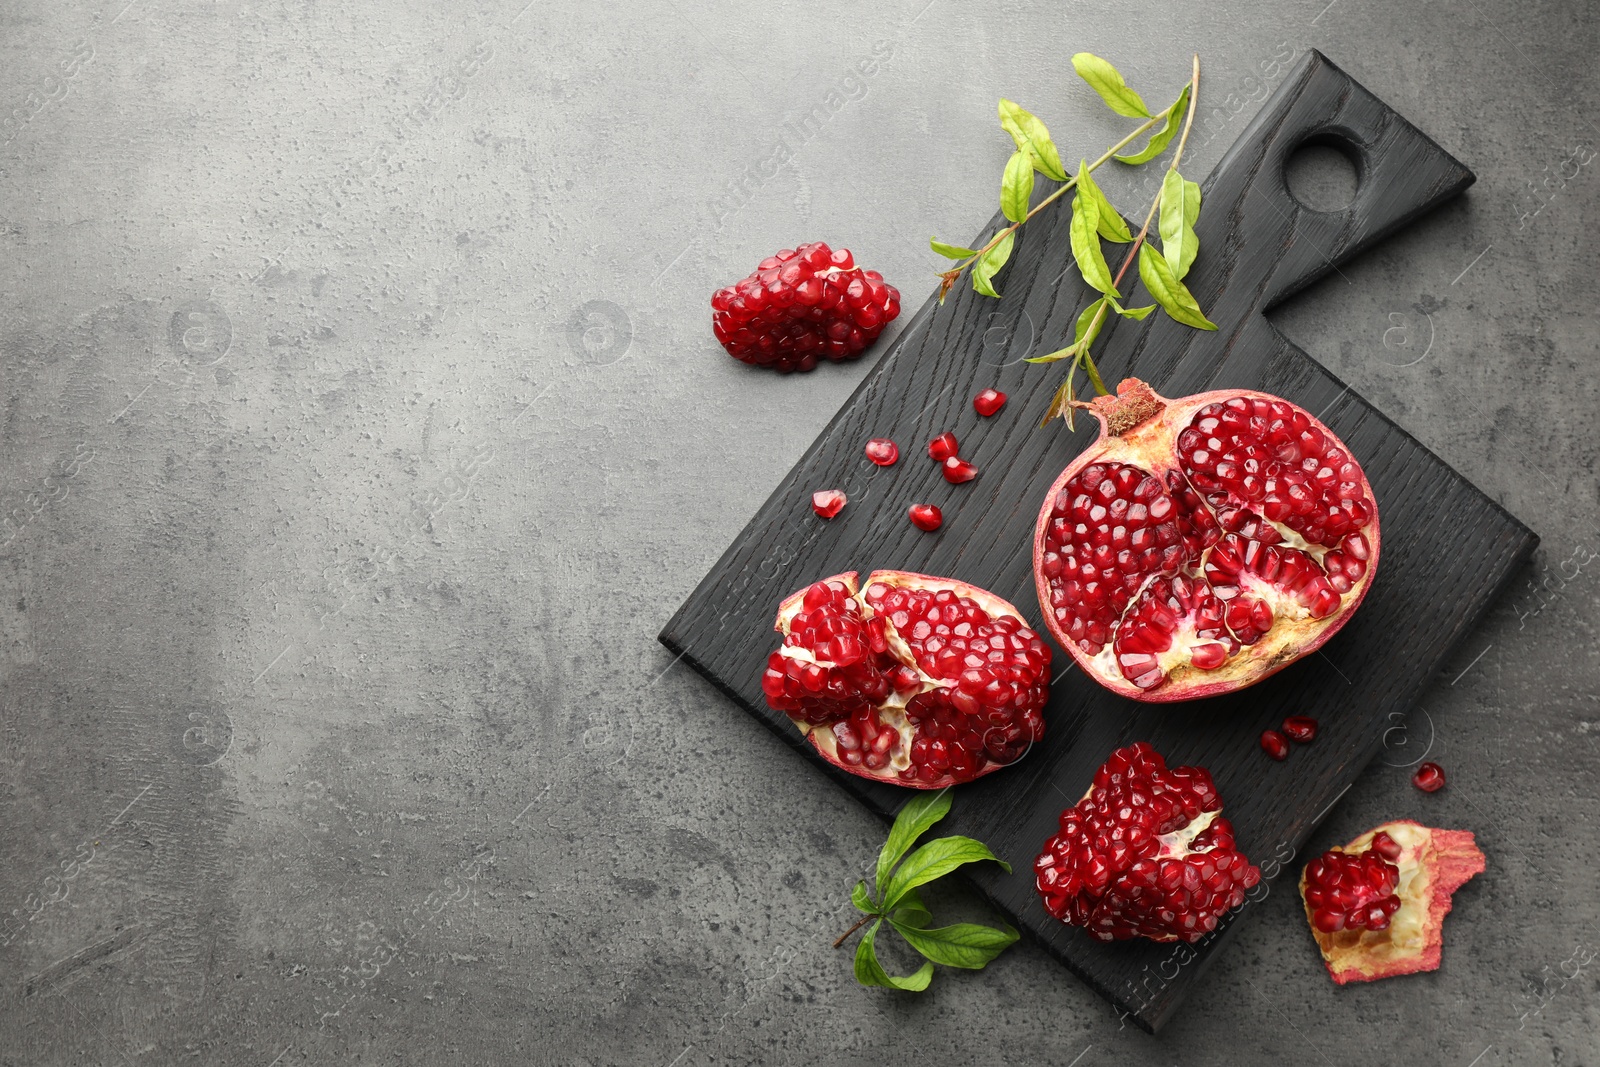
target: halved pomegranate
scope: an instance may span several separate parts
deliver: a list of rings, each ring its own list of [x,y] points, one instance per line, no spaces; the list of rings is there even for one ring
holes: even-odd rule
[[[1346,623],[1370,588],[1381,548],[1377,508],[1362,469],[1332,431],[1288,400],[1249,390],[1220,390],[1168,401],[1137,379],[1127,379],[1113,396],[1097,397],[1088,407],[1101,423],[1101,437],[1062,472],[1044,501],[1033,542],[1036,586],[1048,630],[1090,676],[1112,691],[1142,701],[1178,701],[1216,695],[1246,687],[1317,649]]]
[[[914,788],[940,788],[974,779],[1017,760],[1044,732],[1043,713],[1050,675],[1051,651],[1011,604],[987,591],[955,580],[899,571],[875,571],[862,589],[855,571],[826,578],[783,600],[774,626],[783,637],[782,646],[770,655],[761,685],[771,707],[787,713],[818,752],[831,763],[855,775]]]
[[[1246,891],[1260,881],[1260,870],[1236,849],[1231,823],[1221,815],[1222,803],[1208,771],[1198,767],[1167,767],[1164,758],[1145,741],[1114,751],[1098,771],[1085,797],[1060,815],[1059,832],[1047,842],[1035,863],[1036,887],[1051,915],[1065,923],[1086,928],[1097,940],[1108,941],[1141,937],[1157,941],[1197,941],[1215,929],[1222,916],[1243,902]]]
[[[1453,892],[1487,866],[1471,832],[1432,829],[1412,821],[1403,820],[1384,824],[1310,862],[1301,875],[1300,890],[1312,931],[1332,979],[1339,985],[1437,969],[1440,965],[1443,921],[1451,909]]]

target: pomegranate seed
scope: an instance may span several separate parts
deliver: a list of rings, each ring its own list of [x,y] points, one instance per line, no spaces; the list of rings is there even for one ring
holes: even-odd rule
[[[1412,776],[1412,782],[1416,788],[1428,793],[1438,792],[1446,783],[1445,772],[1439,764],[1430,761],[1420,764]]]
[[[1282,726],[1282,732],[1295,741],[1301,743],[1308,743],[1315,739],[1318,729],[1317,719],[1307,716],[1293,716],[1286,718]]]
[[[941,462],[958,454],[958,440],[952,432],[944,432],[931,440],[928,446],[928,453],[931,458]]]
[[[1260,737],[1261,748],[1273,759],[1279,761],[1286,759],[1289,749],[1288,742],[1283,733],[1270,729],[1263,732]]]
[[[1403,849],[1387,832],[1380,831],[1373,836],[1370,848],[1387,860],[1393,861],[1398,860],[1402,853]]]
[[[977,468],[972,464],[955,456],[950,456],[943,461],[942,474],[946,481],[955,484],[963,483],[974,479],[977,475]]]
[[[1307,865],[1304,880],[1304,900],[1311,910],[1313,927],[1326,934],[1348,929],[1385,930],[1390,924],[1390,918],[1402,904],[1395,892],[1400,878],[1399,868],[1389,861],[1400,858],[1401,847],[1385,832],[1374,836],[1367,849],[1356,855],[1337,848],[1325,852]]]
[[[865,448],[865,454],[870,461],[879,466],[889,466],[895,464],[899,457],[898,447],[893,440],[886,438],[874,438],[869,440]]]
[[[974,408],[980,416],[991,417],[1003,407],[1007,400],[1007,395],[992,388],[986,388],[974,397],[973,404]]]
[[[846,494],[841,491],[831,489],[815,492],[812,497],[812,507],[816,514],[824,519],[830,519],[836,516],[845,506],[847,502]]]
[[[908,512],[912,524],[925,531],[934,531],[942,527],[942,511],[936,505],[926,504],[912,505]]]

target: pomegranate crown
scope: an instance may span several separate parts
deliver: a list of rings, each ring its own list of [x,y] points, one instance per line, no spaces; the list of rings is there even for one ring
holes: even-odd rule
[[[1086,403],[1076,401],[1074,406],[1089,409],[1105,426],[1108,434],[1119,437],[1161,413],[1166,406],[1165,401],[1140,379],[1128,378],[1119,383],[1116,395],[1101,395]]]

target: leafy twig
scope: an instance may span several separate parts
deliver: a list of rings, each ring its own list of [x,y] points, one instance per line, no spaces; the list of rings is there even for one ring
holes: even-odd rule
[[[916,889],[971,862],[996,861],[1009,873],[1010,866],[998,860],[986,846],[968,837],[937,838],[910,852],[917,839],[948,813],[951,803],[948,789],[935,794],[919,794],[901,810],[879,855],[874,881],[876,894],[869,892],[865,881],[858,882],[850,895],[854,906],[865,914],[833,943],[836,949],[864,925],[872,924],[858,945],[853,966],[859,984],[915,991],[925,990],[932,979],[934,964],[979,970],[1020,937],[1009,925],[1000,929],[974,924],[960,924],[930,929],[932,918]],[[876,936],[885,920],[928,962],[908,977],[887,974],[876,956]]]

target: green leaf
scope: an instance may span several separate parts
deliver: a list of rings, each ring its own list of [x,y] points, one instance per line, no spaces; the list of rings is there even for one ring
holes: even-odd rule
[[[981,294],[997,298],[1001,295],[993,288],[992,279],[1010,257],[1014,243],[1015,231],[1010,229],[997,244],[979,257],[972,267],[972,284],[974,289]]]
[[[1170,317],[1179,322],[1199,329],[1216,330],[1216,326],[1205,317],[1191,293],[1174,275],[1165,257],[1147,243],[1140,248],[1139,268],[1142,281],[1151,294]]]
[[[947,966],[968,969],[981,969],[1019,939],[1019,933],[1008,925],[1001,929],[966,923],[933,929],[910,927],[891,919],[891,924],[912,947],[932,962]]]
[[[1026,218],[1034,185],[1034,174],[1032,158],[1027,152],[1019,149],[1009,159],[1004,172],[1000,196],[1001,211],[1010,222],[1019,223]]]
[[[932,920],[931,913],[922,901],[917,891],[913,889],[907,892],[891,916],[891,921],[920,929],[926,927]]]
[[[1157,305],[1148,305],[1136,308],[1125,308],[1113,303],[1116,311],[1122,317],[1137,320],[1142,320],[1155,310]]]
[[[878,914],[878,909],[871,899],[864,881],[859,881],[853,889],[851,895],[852,904],[859,910],[868,914]]]
[[[1019,150],[1027,153],[1040,173],[1056,181],[1065,181],[1067,176],[1056,148],[1044,123],[1012,101],[1001,99],[999,103],[999,116],[1002,127],[1010,134]]]
[[[1067,347],[1040,357],[1031,357],[1024,361],[1032,363],[1048,363],[1067,358],[1074,358],[1082,351],[1091,346],[1104,324],[1104,316],[1096,323],[1095,318],[1100,309],[1110,298],[1102,297],[1088,305],[1080,314],[1075,324],[1074,333],[1074,343]]]
[[[929,961],[911,975],[903,977],[889,975],[878,961],[875,952],[875,937],[881,925],[882,919],[873,924],[858,945],[854,963],[855,978],[862,986],[878,986],[918,992],[927,989],[933,974],[933,964]]]
[[[1077,195],[1088,195],[1094,200],[1098,211],[1097,231],[1101,237],[1119,243],[1127,243],[1133,241],[1133,236],[1121,214],[1110,202],[1092,177],[1087,162],[1082,162],[1078,174]]]
[[[881,897],[888,882],[892,870],[920,836],[948,814],[951,804],[949,789],[942,789],[937,792],[922,792],[909,801],[899,812],[878,858],[876,872],[876,888]]]
[[[1163,254],[1171,268],[1174,278],[1181,281],[1186,275],[1197,253],[1198,240],[1193,227],[1200,213],[1201,199],[1200,188],[1196,183],[1184,180],[1175,168],[1170,168],[1164,178],[1161,196],[1159,226]]]
[[[1074,194],[1070,227],[1070,244],[1079,269],[1087,284],[1103,293],[1116,294],[1111,274],[1100,246],[1098,234],[1099,210],[1094,199],[1081,193]]]
[[[965,259],[977,255],[977,250],[966,248],[945,243],[940,241],[936,238],[930,238],[931,250],[940,255],[953,260]]]
[[[1166,120],[1162,128],[1152,135],[1145,148],[1131,155],[1119,155],[1115,157],[1118,161],[1131,165],[1138,165],[1149,161],[1162,153],[1182,126],[1183,119],[1189,102],[1190,85],[1186,84],[1176,102],[1165,112]]]
[[[965,864],[987,860],[999,862],[987,846],[973,839],[960,836],[954,836],[934,840],[923,845],[907,857],[891,877],[883,896],[883,910],[891,911],[910,889],[920,886],[945,875]],[[1010,867],[1002,862],[1002,866],[1009,872]]]
[[[1150,114],[1140,95],[1128,86],[1122,76],[1111,63],[1091,53],[1082,52],[1071,57],[1075,70],[1101,97],[1108,107],[1118,114],[1123,116],[1149,118]]]

